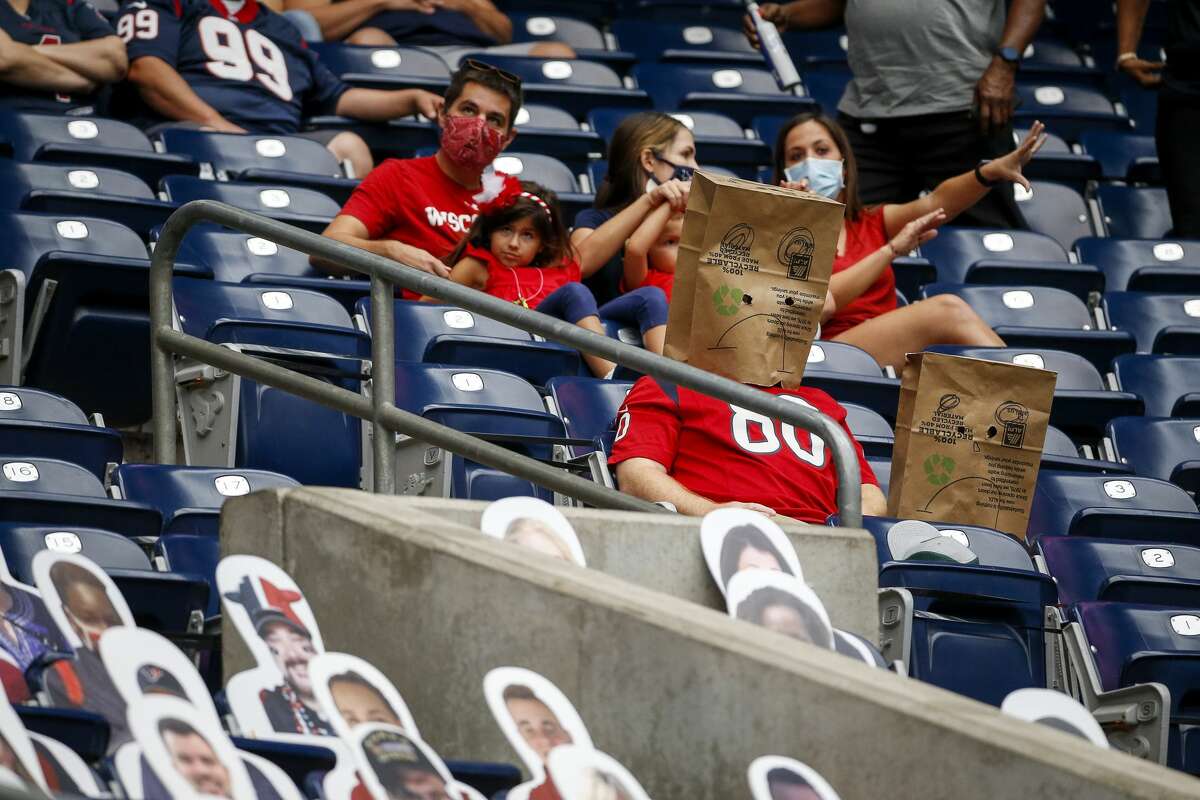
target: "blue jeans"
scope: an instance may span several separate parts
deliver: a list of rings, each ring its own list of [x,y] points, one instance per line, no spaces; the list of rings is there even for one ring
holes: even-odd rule
[[[626,293],[599,307],[592,292],[581,283],[573,282],[560,287],[541,301],[536,310],[574,324],[590,316],[601,317],[628,324],[637,324],[643,336],[649,329],[668,323],[668,303],[664,292],[657,286],[646,286]]]

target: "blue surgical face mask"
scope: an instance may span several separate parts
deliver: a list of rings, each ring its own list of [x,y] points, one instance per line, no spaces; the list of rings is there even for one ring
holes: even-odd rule
[[[835,200],[844,187],[843,171],[843,160],[808,158],[785,169],[785,176],[790,182],[808,181],[809,191]]]

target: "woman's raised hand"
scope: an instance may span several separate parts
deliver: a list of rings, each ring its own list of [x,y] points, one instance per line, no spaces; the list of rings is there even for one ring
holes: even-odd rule
[[[993,160],[982,166],[980,170],[986,179],[1019,183],[1028,190],[1032,188],[1022,172],[1023,168],[1043,145],[1046,140],[1045,125],[1039,121],[1035,121],[1024,139],[1017,148],[1004,156]]]
[[[947,216],[943,208],[939,208],[907,223],[889,242],[895,256],[904,256],[921,244],[930,240],[938,234],[936,228],[946,222]]]
[[[784,188],[808,192],[809,190],[809,184],[807,179],[802,179],[799,181],[793,181],[785,180],[780,183],[781,187]]]
[[[685,182],[673,179],[656,186],[649,194],[652,206],[656,207],[665,201],[676,211],[681,212],[685,211],[691,186],[691,182]]]

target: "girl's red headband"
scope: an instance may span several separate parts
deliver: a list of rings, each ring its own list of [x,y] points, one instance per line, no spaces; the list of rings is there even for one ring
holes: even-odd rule
[[[498,212],[511,206],[519,199],[524,198],[529,200],[542,208],[548,217],[553,216],[550,207],[542,198],[535,194],[523,190],[519,179],[515,175],[489,170],[484,173],[481,179],[482,190],[473,197],[480,214],[486,215]]]

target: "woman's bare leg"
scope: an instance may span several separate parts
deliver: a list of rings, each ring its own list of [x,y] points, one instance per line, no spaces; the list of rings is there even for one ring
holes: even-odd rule
[[[1005,344],[965,301],[954,295],[939,295],[902,307],[862,323],[835,337],[834,341],[842,342],[856,346],[868,352],[882,365],[890,365],[899,370],[903,366],[906,354],[920,352],[930,345],[945,344],[1000,347]]]
[[[656,354],[662,355],[665,347],[666,325],[658,325],[645,331],[642,337],[644,348]]]

